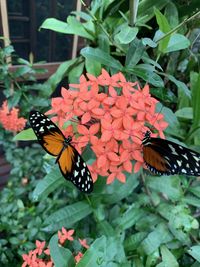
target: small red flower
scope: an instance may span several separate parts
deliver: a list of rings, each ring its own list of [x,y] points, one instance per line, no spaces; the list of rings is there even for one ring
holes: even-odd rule
[[[13,132],[17,132],[23,130],[25,126],[27,120],[22,117],[19,118],[19,109],[13,107],[11,110],[9,110],[7,101],[4,101],[2,106],[0,110],[0,122],[6,131],[7,130]]]
[[[60,244],[64,244],[64,243],[66,240],[73,241],[74,239],[72,236],[74,232],[74,230],[72,229],[68,231],[63,227],[62,226],[62,231],[58,231],[58,239],[59,237]]]
[[[88,246],[86,239],[81,240],[83,239],[79,239],[80,244],[87,249],[89,248],[89,244]]]

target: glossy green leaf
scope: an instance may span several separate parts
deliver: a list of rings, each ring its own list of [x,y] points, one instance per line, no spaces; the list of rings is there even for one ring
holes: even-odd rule
[[[16,135],[15,136],[13,139],[15,141],[24,141],[37,140],[37,138],[32,129],[33,128],[28,128],[30,129],[26,129],[22,131]]]
[[[69,34],[73,34],[78,35],[82,37],[86,38],[90,40],[94,40],[94,37],[86,31],[84,27],[81,22],[78,21],[75,17],[71,16],[69,16],[67,22],[67,23],[54,18],[49,18],[44,21],[40,27],[40,29],[47,29],[55,31],[60,33]]]
[[[136,38],[138,32],[138,28],[136,27],[131,27],[127,24],[123,24],[120,28],[120,30],[114,37],[115,41],[120,43],[121,44],[128,44]]]
[[[159,10],[155,8],[154,10],[156,17],[157,22],[159,26],[160,31],[163,33],[168,33],[171,29],[171,28],[167,20],[167,19]],[[159,41],[159,51],[163,53],[164,53],[168,46],[170,40],[170,36],[165,36],[165,38],[163,38],[163,39]]]
[[[186,84],[178,80],[173,76],[169,74],[165,74],[165,76],[177,86],[178,90],[181,90],[185,96],[186,95],[188,98],[189,99],[191,99],[191,93],[187,86],[186,85]]]
[[[116,227],[119,228],[121,230],[125,230],[131,227],[144,216],[145,216],[145,212],[141,209],[140,208],[136,208],[134,204],[129,209],[118,218],[114,221],[114,224],[118,226]]]
[[[185,49],[189,47],[190,46],[190,42],[188,38],[187,38],[183,35],[177,33],[172,35],[171,36],[169,42],[167,46],[163,51],[165,53],[173,52]]]
[[[189,254],[196,260],[200,263],[200,246],[198,245],[194,245],[196,246],[192,246],[188,251]]]
[[[38,182],[36,188],[34,189],[32,197],[33,201],[38,201],[46,198],[50,193],[55,191],[55,190],[61,186],[66,182],[60,171],[58,167],[56,167],[46,175],[43,179]]]
[[[144,240],[148,233],[144,232],[139,232],[135,234],[133,234],[126,239],[124,243],[124,246],[127,251],[129,251],[136,250],[143,240]]]
[[[185,107],[185,108],[180,109],[175,112],[175,113],[177,117],[178,118],[184,120],[182,119],[191,120],[189,121],[193,120],[193,108],[189,107]]]
[[[97,61],[92,60],[88,58],[86,58],[85,61],[85,66],[87,73],[94,74],[92,75],[96,76],[100,75],[101,71],[101,63],[100,63]]]
[[[58,244],[58,238],[57,234],[56,234],[51,237],[49,244],[51,258],[52,258],[55,265],[55,266],[64,267],[74,267],[75,263],[74,257],[70,250]]]
[[[148,46],[153,48],[157,47],[157,43],[152,40],[153,39],[147,38],[143,38],[142,41],[143,45],[146,45],[144,46],[148,45]]]
[[[55,73],[51,75],[49,79],[47,80],[46,85],[47,83],[50,87],[51,85],[52,91],[53,91],[58,83],[63,79],[68,72],[71,67],[74,66],[75,66],[76,62],[78,65],[78,61],[79,61],[76,57],[76,59],[69,60],[62,63],[61,63]]]
[[[156,227],[157,228],[150,233],[149,233],[147,237],[142,241],[141,246],[144,251],[147,255],[149,255],[155,251],[161,244],[164,244],[171,241],[173,238],[173,237],[169,231],[165,224],[160,224]]]
[[[195,72],[191,72],[190,75],[190,79],[192,94],[192,99],[193,115],[194,121],[193,119],[192,129],[194,129],[200,126],[200,114],[199,110],[200,96],[200,89],[199,91],[200,85],[200,74]],[[195,132],[194,141],[195,139],[195,144],[200,144],[200,139],[199,135],[200,131],[199,129]]]
[[[120,62],[113,57],[109,54],[98,48],[86,47],[81,50],[81,55],[90,60],[93,60],[98,62],[105,66],[119,70],[122,70],[123,67]]]
[[[110,186],[106,188],[107,190],[107,194],[104,195],[103,193],[102,197],[103,201],[108,204],[113,204],[118,202],[126,197],[132,193],[134,189],[138,186],[138,181],[137,179],[139,175],[139,173],[135,173],[137,174],[131,174],[127,175],[127,179],[126,183],[122,184],[121,182],[117,181],[116,181]]]
[[[157,192],[163,193],[163,194],[167,195],[170,199],[178,201],[182,196],[183,194],[181,187],[180,186],[180,178],[177,176],[167,176],[157,177],[153,176],[155,177],[148,177],[148,180],[147,178],[146,182],[149,187]]]
[[[98,267],[102,265],[100,264],[106,264],[106,262],[104,256],[105,251],[106,247],[107,240],[105,236],[103,236],[99,238],[95,240],[95,241],[85,253],[83,257],[80,262],[75,266],[78,267],[92,267],[90,266]]]
[[[130,71],[132,72],[137,76],[138,76],[146,81],[146,82],[151,84],[155,86],[156,87],[162,87],[164,86],[164,82],[163,81],[159,75],[152,71],[152,67],[150,64],[149,66],[146,64],[141,64],[136,66]]]
[[[74,223],[78,222],[87,216],[92,212],[92,208],[85,202],[84,201],[80,201],[73,204],[69,205],[68,205],[51,214],[50,216],[45,219],[44,224],[45,227],[42,229],[45,231],[56,231],[64,226],[64,227],[71,228]]]
[[[162,261],[164,264],[164,266],[177,267],[179,267],[179,263],[177,261],[175,257],[170,251],[167,247],[168,246],[162,245],[161,248],[161,253]]]
[[[141,43],[143,42],[138,40],[139,39],[134,39],[136,40],[132,41],[130,45],[126,56],[126,60],[125,64],[127,68],[132,68],[140,61],[145,50],[145,46]]]

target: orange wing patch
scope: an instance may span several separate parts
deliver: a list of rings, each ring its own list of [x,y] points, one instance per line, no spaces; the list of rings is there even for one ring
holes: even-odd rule
[[[66,175],[69,173],[71,173],[74,160],[75,155],[75,151],[73,147],[69,146],[67,146],[63,151],[58,161],[60,168],[63,174]]]
[[[162,172],[166,172],[168,171],[167,164],[166,160],[161,157],[159,153],[152,149],[151,147],[147,146],[143,146],[143,157],[145,162],[149,165],[154,168],[158,171]]]
[[[43,145],[46,150],[51,154],[55,156],[58,156],[61,151],[63,147],[64,137],[60,133],[56,132],[52,132],[48,134],[43,136],[43,141],[44,141]]]

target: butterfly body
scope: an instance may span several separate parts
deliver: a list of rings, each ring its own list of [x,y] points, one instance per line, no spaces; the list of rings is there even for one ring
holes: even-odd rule
[[[65,137],[60,129],[47,117],[43,114],[38,111],[31,111],[30,113],[29,120],[32,128],[35,133],[39,143],[44,149],[48,153],[56,157],[56,163],[58,163],[60,170],[62,174],[66,179],[71,181],[79,190],[86,193],[90,193],[93,189],[93,181],[89,170],[86,164],[78,152],[71,144],[72,139],[71,136]]]
[[[142,142],[143,148],[143,157],[147,167],[153,173],[162,175],[181,174],[195,176],[200,176],[200,154],[194,151],[171,141],[159,138],[154,138],[150,136],[150,131],[147,131],[144,138]]]

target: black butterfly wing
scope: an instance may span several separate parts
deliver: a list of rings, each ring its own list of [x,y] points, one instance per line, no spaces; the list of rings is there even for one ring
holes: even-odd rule
[[[93,188],[93,181],[89,170],[86,164],[79,153],[78,152],[73,146],[69,144],[63,151],[58,161],[58,162],[61,172],[66,179],[71,181],[79,190],[85,193],[89,193],[92,192]]]
[[[34,111],[34,110],[30,112],[29,119],[30,124],[32,128],[35,133],[39,143],[44,148],[46,152],[54,156],[58,156],[61,151],[62,151],[63,147],[63,143],[65,139],[65,138],[60,129],[46,116],[40,112],[38,111]]]
[[[168,175],[173,174],[182,174],[196,176],[200,176],[200,154],[192,150],[180,145],[168,140],[157,138],[150,138],[146,145],[143,146],[144,159],[146,163],[148,168],[153,172],[157,174],[164,174]]]

